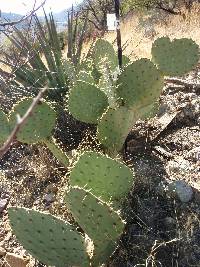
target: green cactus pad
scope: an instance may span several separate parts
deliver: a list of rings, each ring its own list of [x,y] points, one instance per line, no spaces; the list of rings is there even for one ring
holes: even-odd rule
[[[10,133],[10,129],[8,119],[5,113],[1,110],[0,111],[0,146],[3,145],[3,144],[7,139],[8,138]]]
[[[94,67],[91,74],[92,74],[93,80],[94,78],[95,83],[98,83],[102,75],[98,70],[96,67]]]
[[[87,57],[83,60],[82,60],[78,67],[78,71],[82,71],[91,72],[93,68],[93,62],[92,58],[88,57]]]
[[[157,113],[159,109],[159,105],[158,101],[156,102],[155,103],[141,108],[137,110],[138,113],[138,117],[142,120],[148,119],[154,117]]]
[[[70,60],[69,58],[67,59],[63,59],[62,66],[63,64],[64,71],[66,75],[71,82],[72,79],[72,81],[74,80],[76,76],[76,72],[75,68],[73,64]]]
[[[81,227],[88,235],[93,241],[95,245],[95,249],[94,253],[98,256],[100,254],[99,251],[101,251],[100,260],[98,261],[105,262],[110,255],[116,247],[116,242],[120,235],[123,233],[124,223],[118,214],[114,211],[106,204],[102,202],[88,191],[85,191],[84,189],[76,187],[77,188],[72,188],[66,194],[65,200],[74,217]],[[107,251],[102,251],[102,244],[105,244],[104,248]]]
[[[152,60],[156,63],[158,67],[164,74],[165,75],[175,75],[177,76],[182,75],[190,71],[195,67],[198,62],[199,58],[199,46],[191,39],[184,38],[180,39],[174,39],[171,43],[170,38],[166,37],[161,37],[156,40],[153,44],[151,54],[152,52]]]
[[[23,208],[17,208],[13,207],[8,209],[9,217],[11,226],[14,233],[19,241],[24,247],[30,253],[41,262],[51,266],[65,267],[69,265],[82,266],[89,267],[89,261],[85,246],[84,239],[76,230],[76,229],[69,224],[51,215],[36,211]]]
[[[113,81],[110,77],[110,74],[105,70],[103,70],[102,73],[103,74],[99,80],[99,87],[102,92],[104,92],[107,97],[109,105],[112,108],[116,108],[118,106],[117,99],[116,91],[116,87],[113,83]]]
[[[112,70],[113,72],[118,65],[118,59],[112,44],[107,41],[103,39],[98,39],[95,44],[94,48],[93,49],[93,55],[94,63],[97,69],[101,72],[101,65],[108,64],[110,68],[111,72]]]
[[[51,136],[53,128],[54,128],[56,120],[56,113],[48,104],[44,102],[40,102],[35,108],[25,124],[20,130],[17,135],[17,139],[21,142],[28,143],[28,144],[35,143],[42,141],[50,136]],[[21,118],[26,112],[32,103],[33,101],[32,97],[21,101],[15,105],[11,112],[9,116],[9,121],[13,128],[14,127],[16,123],[16,118],[17,114],[19,114]]]
[[[122,57],[122,62],[123,66],[125,66],[130,63],[130,60],[128,56],[124,55]]]
[[[101,201],[90,192],[78,187],[72,187],[70,191],[66,193],[65,200],[68,206],[74,217],[79,224],[82,228],[95,243],[100,243],[104,240],[114,240],[118,238],[121,234],[124,228],[124,224],[117,212],[116,212],[110,207],[105,203]]]
[[[113,109],[109,109],[106,113],[104,113],[98,125],[98,129],[97,136],[100,142],[109,149],[118,151],[122,149],[123,145],[128,134],[137,120],[138,118],[138,114],[137,114],[131,110],[130,110],[125,107],[121,107],[115,110]]]
[[[144,58],[136,61],[126,67],[119,76],[118,83],[119,85],[117,89],[118,94],[124,101],[125,106],[130,108],[134,107],[136,108],[140,108],[144,106],[152,104],[159,96],[164,85],[164,79],[160,72],[152,62],[148,59]]]
[[[83,70],[82,70],[78,73],[77,77],[77,81],[83,81],[91,84],[95,83],[95,81],[91,73]]]
[[[49,149],[52,153],[58,160],[59,161],[63,164],[63,166],[67,168],[69,165],[69,159],[65,152],[62,150],[56,142],[56,140],[52,138],[53,139],[46,139],[44,142]]]
[[[111,241],[113,240],[107,241],[107,240],[100,243],[94,244],[94,248],[92,260],[92,266],[97,267],[101,266],[103,263],[107,262],[109,258],[113,253],[116,249],[116,242]]]
[[[98,88],[94,85],[82,81],[78,81],[75,85],[71,90],[68,101],[68,108],[71,114],[78,120],[88,123],[97,123],[98,119],[103,113],[107,107],[108,103],[106,95]]]
[[[106,202],[112,201],[113,202],[120,202],[126,195],[129,191],[132,185],[133,181],[133,174],[129,168],[125,165],[104,155],[100,153],[94,152],[86,152],[82,154],[73,168],[70,175],[70,184],[73,186],[78,186],[86,189],[91,191],[94,195]]]

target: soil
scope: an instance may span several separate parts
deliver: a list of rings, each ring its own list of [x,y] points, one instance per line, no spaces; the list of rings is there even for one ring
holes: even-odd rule
[[[122,212],[122,216],[127,222],[125,230],[119,241],[117,249],[110,259],[108,266],[113,267],[133,267],[137,266],[156,267],[179,267],[200,266],[200,158],[200,134],[200,88],[198,84],[200,72],[198,68],[187,76],[171,81],[167,81],[160,99],[160,109],[157,117],[147,120],[137,122],[127,138],[123,152],[124,161],[134,170],[135,175],[133,188],[127,197]],[[68,182],[68,171],[57,162],[44,146],[29,146],[16,143],[1,161],[0,199],[7,199],[8,204],[0,214],[0,244],[5,250],[22,256],[29,261],[29,267],[38,267],[45,266],[33,259],[17,241],[10,228],[8,219],[7,208],[14,205],[48,211],[70,221],[72,220],[63,202],[63,195]],[[170,195],[166,189],[170,183],[177,180],[184,181],[192,188],[193,195],[191,201],[183,202],[176,196]],[[4,256],[0,257],[0,266],[4,266]]]

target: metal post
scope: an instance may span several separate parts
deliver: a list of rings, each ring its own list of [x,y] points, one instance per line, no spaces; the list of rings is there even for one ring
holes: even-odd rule
[[[115,2],[115,9],[117,24],[117,39],[118,53],[119,67],[122,68],[122,51],[121,38],[120,23],[120,3],[119,1],[121,0],[114,0]]]

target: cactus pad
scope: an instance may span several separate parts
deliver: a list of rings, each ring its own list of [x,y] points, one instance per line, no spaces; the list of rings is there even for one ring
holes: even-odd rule
[[[119,74],[117,93],[124,101],[125,106],[132,108],[132,107],[139,108],[150,104],[154,102],[159,96],[164,85],[164,81],[163,77],[160,72],[152,62],[148,59],[144,58],[136,61],[126,67],[120,75]]]
[[[138,117],[142,120],[148,119],[154,117],[157,113],[159,109],[159,105],[158,101],[152,104],[141,108],[137,110],[138,114]]]
[[[84,70],[82,70],[78,73],[77,77],[77,81],[83,81],[91,84],[95,83],[95,81],[91,73]]]
[[[40,102],[35,108],[25,124],[20,130],[17,135],[17,139],[22,142],[30,144],[32,143],[36,143],[40,141],[42,141],[50,136],[55,125],[56,119],[56,113],[48,104],[44,102]],[[32,103],[33,99],[32,98],[28,98],[23,100],[15,105],[13,109],[10,114],[9,118],[10,124],[14,127],[16,123],[16,118],[17,114],[19,114],[21,118],[26,112]]]
[[[93,55],[94,63],[97,68],[101,73],[101,65],[108,64],[110,68],[111,72],[112,70],[113,72],[118,65],[118,59],[112,44],[107,41],[102,39],[98,39],[95,44],[95,45],[93,49]]]
[[[107,97],[109,105],[112,108],[116,108],[118,105],[117,101],[116,88],[114,84],[113,85],[113,81],[110,76],[110,75],[105,68],[102,72],[102,74],[103,74],[99,80],[99,88],[104,92]]]
[[[80,157],[78,161],[73,168],[70,177],[70,184],[73,186],[78,186],[84,188],[92,193],[99,198],[106,202],[112,201],[115,202],[120,202],[126,195],[129,191],[132,185],[133,181],[133,175],[130,169],[125,165],[102,154],[95,152],[84,152]]]
[[[109,109],[106,113],[104,113],[98,125],[98,131],[97,136],[100,142],[109,149],[118,151],[122,149],[124,143],[127,136],[134,124],[137,120],[138,119],[137,114],[130,110],[125,107],[121,107],[115,110],[113,109]]]
[[[115,242],[112,240],[109,241],[107,240],[100,243],[94,244],[94,248],[92,260],[92,266],[97,267],[102,266],[102,264],[108,261],[109,257],[113,254],[116,249],[116,242]]]
[[[106,204],[102,202],[91,193],[80,188],[76,187],[71,189],[66,195],[65,199],[74,217],[81,227],[88,235],[93,241],[95,246],[96,251],[93,252],[98,255],[100,250],[101,252],[100,258],[101,262],[105,262],[110,255],[116,247],[116,242],[119,237],[122,233],[124,227],[124,223],[118,214],[114,211]],[[103,243],[105,251],[102,251],[103,247],[102,248]]]
[[[47,146],[52,153],[57,159],[59,161],[63,164],[64,167],[68,167],[69,165],[69,159],[65,152],[62,150],[56,142],[56,140],[52,138],[51,140],[49,139],[47,139],[44,141]]]
[[[82,81],[78,81],[75,85],[71,90],[68,101],[68,108],[71,114],[78,120],[88,123],[97,123],[98,119],[103,113],[107,107],[108,103],[106,95],[98,88],[94,85]]]
[[[8,120],[6,114],[2,111],[0,109],[0,145],[2,145],[6,140],[9,136],[10,132],[10,129]]]
[[[124,55],[122,57],[122,62],[123,66],[125,66],[130,63],[130,60],[128,56]]]
[[[193,67],[198,63],[199,57],[199,48],[197,44],[191,39],[184,38],[180,39],[175,39],[171,42],[169,38],[167,37],[161,37],[156,40],[153,44],[152,49],[152,57],[153,61],[157,64],[158,68],[164,73],[164,75],[173,75],[179,76],[177,75],[182,75],[192,70]]]
[[[36,258],[42,262],[48,265],[53,266],[65,267],[69,265],[83,266],[87,267],[89,266],[89,262],[83,237],[76,231],[76,229],[69,224],[51,215],[36,211],[23,208],[9,208],[8,212],[11,226],[17,238],[27,251],[28,251]]]

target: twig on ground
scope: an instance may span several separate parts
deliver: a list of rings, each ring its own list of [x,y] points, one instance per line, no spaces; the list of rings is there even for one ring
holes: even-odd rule
[[[34,99],[32,103],[22,118],[19,116],[17,117],[17,121],[16,125],[8,138],[4,144],[0,149],[0,158],[2,158],[4,154],[8,151],[10,147],[16,139],[17,134],[21,128],[26,122],[29,117],[32,113],[34,109],[41,99],[44,93],[45,93],[47,89],[45,86]]]

